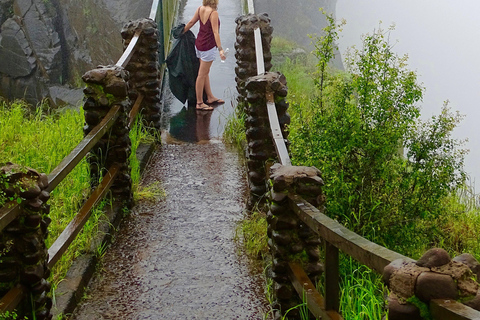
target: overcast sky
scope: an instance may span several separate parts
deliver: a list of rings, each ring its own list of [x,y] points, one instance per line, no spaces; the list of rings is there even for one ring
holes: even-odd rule
[[[448,99],[453,110],[457,110],[466,116],[462,123],[455,133],[455,137],[469,140],[466,146],[470,151],[466,159],[466,169],[476,181],[477,193],[480,189],[480,103],[480,0],[475,0],[341,0],[337,0],[337,19],[344,18],[348,21],[340,40],[340,50],[343,54],[348,46],[360,45],[361,34],[370,33],[381,24],[385,29],[394,22],[395,28],[391,35],[391,39],[400,41],[394,47],[399,54],[409,53],[409,66],[418,73],[420,79],[426,89],[422,106],[422,118],[427,118],[439,113],[444,101]]]

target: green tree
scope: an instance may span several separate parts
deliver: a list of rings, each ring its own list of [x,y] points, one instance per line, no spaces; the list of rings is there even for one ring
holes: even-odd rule
[[[375,241],[401,251],[398,246],[408,233],[411,246],[433,240],[436,231],[433,219],[443,214],[437,201],[446,196],[464,181],[463,162],[464,151],[460,149],[461,143],[450,136],[461,117],[450,112],[446,105],[440,115],[427,122],[419,121],[420,110],[417,104],[422,100],[423,88],[418,82],[416,73],[408,69],[407,56],[397,56],[389,39],[392,28],[385,30],[380,28],[371,34],[364,36],[362,49],[352,49],[346,59],[346,73],[325,68],[332,58],[332,49],[338,38],[337,30],[340,26],[332,17],[327,15],[326,38],[317,39],[315,54],[319,59],[316,75],[317,97],[304,105],[292,106],[291,147],[294,163],[317,166],[323,173],[327,198],[327,213],[340,221],[349,228]],[[403,148],[407,148],[407,155],[403,156]]]

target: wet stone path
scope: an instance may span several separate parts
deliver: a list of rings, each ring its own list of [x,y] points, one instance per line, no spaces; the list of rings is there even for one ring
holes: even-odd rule
[[[175,320],[202,319],[222,320],[239,319],[263,319],[266,307],[260,276],[251,274],[248,263],[234,241],[235,229],[245,213],[246,178],[238,153],[229,151],[221,140],[226,119],[233,113],[236,98],[235,61],[233,51],[223,64],[218,59],[213,63],[210,76],[213,91],[216,96],[224,99],[226,103],[217,107],[211,112],[197,111],[173,98],[166,84],[163,96],[164,105],[163,116],[162,144],[153,156],[144,174],[143,185],[147,186],[159,182],[166,193],[165,200],[152,203],[139,201],[124,222],[104,256],[98,273],[91,283],[87,295],[72,317],[77,320],[126,319],[132,320],[149,319]],[[235,18],[242,13],[241,0],[222,0],[219,6],[222,46],[232,48],[235,41]],[[201,4],[201,0],[188,0],[180,12],[179,22],[187,22]]]
[[[130,217],[126,219],[114,243],[104,256],[101,271],[92,282],[87,297],[75,313],[74,319],[263,319],[265,304],[259,283],[259,276],[251,275],[247,262],[241,255],[233,239],[238,221],[242,219],[245,208],[244,200],[245,184],[243,169],[236,153],[227,150],[219,140],[203,144],[167,144],[155,153],[144,175],[143,184],[161,183],[166,192],[166,200],[153,203],[141,201],[135,207]]]

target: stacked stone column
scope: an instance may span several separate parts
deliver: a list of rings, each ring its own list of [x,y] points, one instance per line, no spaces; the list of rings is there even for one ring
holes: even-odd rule
[[[435,299],[458,300],[480,312],[480,286],[478,282],[480,278],[480,264],[471,254],[462,254],[452,259],[444,249],[435,248],[428,251],[417,261],[396,260],[384,268],[383,279],[390,289],[388,301],[389,320],[396,320],[408,319],[413,320],[422,320],[426,316],[421,312],[428,312],[430,301]]]
[[[130,101],[127,96],[128,90],[128,73],[123,68],[116,66],[111,66],[103,67],[101,66],[86,73],[82,78],[86,84],[84,91],[86,99],[84,104],[85,118],[86,124],[84,128],[85,136],[96,126],[100,123],[113,106],[120,106],[119,116],[111,130],[106,134],[102,138],[98,143],[90,152],[87,158],[90,165],[90,169],[92,180],[92,185],[96,185],[100,178],[111,165],[115,163],[120,164],[120,172],[113,184],[111,188],[113,194],[117,199],[121,199],[127,207],[131,207],[133,200],[131,185],[130,169],[128,161],[131,151],[131,144],[128,125],[129,121],[128,114],[128,110],[130,110]]]
[[[262,38],[263,54],[266,72],[270,70],[272,66],[271,62],[272,56],[270,50],[273,28],[270,24],[270,20],[266,14],[257,15],[253,14],[248,14],[237,18],[236,21],[237,25],[236,30],[235,56],[237,61],[237,65],[235,69],[237,86],[237,90],[239,94],[239,103],[246,102],[246,92],[245,85],[248,78],[257,75],[257,68],[255,47],[254,32],[256,28],[260,29]]]
[[[25,315],[30,319],[34,315],[36,320],[52,319],[50,311],[52,304],[52,300],[50,296],[50,284],[47,280],[51,271],[47,268],[48,258],[48,250],[45,243],[48,233],[47,228],[51,221],[48,217],[50,206],[46,203],[50,196],[46,189],[48,185],[48,179],[46,175],[29,168],[8,163],[0,169],[0,195],[5,195],[7,200],[13,199],[20,203],[21,214],[0,233],[0,296],[3,297],[10,289],[18,284],[24,285],[28,290],[26,297],[17,308],[16,312],[21,320]]]
[[[142,105],[142,112],[144,124],[148,127],[157,131],[160,131],[161,108],[160,89],[161,79],[158,48],[159,50],[159,38],[157,25],[152,19],[142,19],[127,23],[121,32],[124,42],[124,48],[126,49],[137,31],[141,29],[141,34],[139,40],[136,45],[136,49],[134,54],[125,68],[130,73],[129,88],[129,96],[131,101],[135,101],[140,93],[144,95],[144,99]]]
[[[277,163],[271,167],[271,179],[272,189],[270,193],[270,208],[267,215],[269,243],[273,260],[271,275],[274,281],[274,292],[275,298],[274,309],[278,311],[274,319],[281,319],[286,311],[302,303],[288,277],[289,268],[288,263],[293,262],[301,263],[305,271],[314,284],[323,271],[323,266],[320,261],[320,238],[300,220],[289,206],[287,194],[297,194],[317,207],[323,207],[325,202],[322,190],[323,181],[317,168],[311,167],[283,166]],[[298,308],[288,312],[288,319],[301,319]]]
[[[257,204],[262,205],[265,201],[265,194],[267,190],[267,180],[268,182],[266,163],[277,158],[268,116],[266,94],[273,93],[276,108],[282,131],[283,138],[287,140],[288,134],[285,126],[290,123],[290,117],[287,112],[288,105],[285,100],[287,93],[286,80],[284,76],[278,73],[266,73],[266,74],[249,78],[246,83],[247,97],[248,104],[245,110],[247,116],[245,121],[247,144],[247,154],[248,176],[250,195],[248,207],[251,209]]]

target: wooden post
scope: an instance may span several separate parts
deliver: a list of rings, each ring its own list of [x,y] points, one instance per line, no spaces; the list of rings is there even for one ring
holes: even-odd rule
[[[325,301],[325,309],[328,311],[334,311],[339,312],[339,301],[340,297],[339,278],[339,250],[334,246],[328,242],[325,242],[325,288],[326,292]]]

